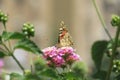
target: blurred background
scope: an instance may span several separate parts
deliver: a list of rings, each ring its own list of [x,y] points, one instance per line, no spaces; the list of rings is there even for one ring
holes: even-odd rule
[[[7,24],[7,27],[9,31],[21,31],[21,30],[23,23],[28,22],[33,23],[35,27],[35,32],[36,30],[35,36],[33,39],[41,49],[46,48],[46,47],[55,45],[57,43],[58,33],[60,25],[60,21],[64,21],[68,28],[69,32],[71,35],[75,45],[73,46],[75,47],[77,52],[81,57],[83,61],[88,67],[90,73],[92,71],[90,70],[94,67],[94,63],[92,61],[91,56],[91,52],[90,50],[93,43],[97,40],[105,40],[109,39],[104,30],[99,20],[92,3],[92,0],[0,0],[0,9],[4,12],[6,12],[9,16],[9,20]],[[114,36],[115,30],[111,27],[110,22],[112,13],[113,14],[120,14],[120,8],[119,10],[120,4],[120,0],[96,0],[102,14],[104,18],[108,28],[112,36]],[[29,56],[27,53],[27,52],[20,50],[16,50],[15,53],[16,56],[24,66],[25,68],[29,68],[30,61]],[[5,69],[8,71],[20,71],[19,67],[16,64],[11,58],[7,57],[6,57],[4,61],[5,61]],[[2,29],[2,24],[0,24],[0,32]]]

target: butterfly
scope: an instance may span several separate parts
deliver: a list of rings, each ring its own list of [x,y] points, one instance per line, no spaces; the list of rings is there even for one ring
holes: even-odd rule
[[[66,26],[63,21],[61,21],[59,31],[58,41],[58,45],[59,47],[63,47],[72,46],[73,44],[72,38],[68,32],[68,28],[67,30]]]

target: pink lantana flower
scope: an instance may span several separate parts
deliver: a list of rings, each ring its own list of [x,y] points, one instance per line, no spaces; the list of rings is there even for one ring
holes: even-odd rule
[[[81,60],[79,55],[74,53],[66,58],[66,62],[69,64],[71,64],[76,61],[79,60]]]
[[[58,55],[56,53],[57,49],[54,45],[53,47],[49,47],[42,50],[44,54],[44,57],[47,58],[51,58]]]
[[[69,64],[70,65],[74,62],[78,60],[80,60],[79,54],[78,56],[75,52],[75,49],[71,47],[64,47],[58,48],[54,46],[50,47],[49,47],[42,50],[43,51],[43,55],[46,60],[47,60],[48,66],[50,66],[61,67]]]
[[[59,47],[57,51],[60,56],[69,55],[73,53],[74,53],[75,50],[71,47],[61,47],[60,49]]]
[[[65,64],[65,63],[64,59],[60,56],[55,56],[57,57],[53,57],[52,60],[56,67],[60,67]]]

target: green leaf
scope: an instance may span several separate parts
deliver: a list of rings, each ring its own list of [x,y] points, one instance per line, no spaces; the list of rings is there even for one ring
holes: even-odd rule
[[[115,78],[115,80],[120,80],[120,74],[118,74]]]
[[[102,62],[103,56],[108,44],[108,41],[102,40],[104,41],[98,41],[94,43],[91,50],[92,50],[92,58],[94,62],[97,69],[100,70]]]
[[[4,58],[6,56],[4,52],[0,51],[0,58]]]
[[[88,69],[84,62],[80,61],[81,62],[77,61],[79,62],[75,62],[72,66],[73,71],[77,74],[75,75],[81,76],[85,75],[87,73]]]
[[[44,56],[41,56],[36,60],[34,62],[35,71],[41,71],[45,69],[46,68],[48,68],[48,65],[47,67],[46,62],[44,58],[42,57]]]
[[[29,51],[35,54],[39,54],[42,53],[42,52],[34,42],[28,39],[24,39],[19,41],[18,42],[14,47],[14,49],[20,49],[18,48],[23,49],[25,49],[23,50]]]
[[[8,32],[4,31],[2,34],[2,38],[6,41],[10,39],[21,39],[25,38],[25,35],[21,33],[17,32]]]
[[[33,73],[25,75],[25,79],[23,80],[43,80],[38,76],[40,75],[32,74]]]
[[[24,80],[24,77],[21,75],[17,73],[11,73],[10,76],[10,80]]]
[[[74,76],[75,78],[75,80],[85,80],[81,78],[86,78],[84,76],[86,75],[87,71],[87,66],[82,62],[75,62],[72,66],[72,72],[74,72],[73,78]]]
[[[105,79],[107,72],[105,71],[100,71],[96,72],[93,76],[93,78],[103,80]]]
[[[83,75],[81,78],[80,74],[78,77],[78,73],[70,72],[68,72],[64,75],[67,80],[84,80],[82,79]]]
[[[49,77],[54,79],[58,78],[57,74],[56,74],[55,70],[48,68],[50,69],[44,69],[41,73],[40,72],[41,76]]]

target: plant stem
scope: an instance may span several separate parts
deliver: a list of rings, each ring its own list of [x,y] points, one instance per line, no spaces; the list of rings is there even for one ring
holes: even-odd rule
[[[105,80],[110,80],[110,77],[113,65],[113,62],[115,55],[117,49],[119,36],[120,32],[120,26],[118,26],[117,29],[116,33],[115,40],[113,43],[112,50],[112,54],[110,62],[110,64],[107,75]]]
[[[56,67],[55,70],[59,80],[61,79],[59,72]]]
[[[4,47],[8,52],[9,54],[11,52],[8,48],[3,42],[2,44]]]
[[[8,40],[8,44],[11,51],[12,50],[10,40]],[[7,33],[6,23],[3,23],[4,29]]]
[[[34,68],[33,58],[32,60],[33,56],[34,55],[30,54],[30,65],[31,73],[35,72],[34,71],[33,66]],[[30,40],[30,36],[26,37]],[[29,52],[28,51],[28,53],[29,53]]]
[[[107,30],[105,22],[99,10],[95,1],[96,0],[92,0],[94,6],[97,14],[102,25],[102,26],[104,29],[106,33],[107,34],[111,41],[113,41],[111,36],[108,30]]]
[[[16,62],[23,72],[24,74],[24,68],[23,67],[17,59],[13,54],[14,53],[10,51],[8,47],[4,44],[2,44],[4,47],[8,52],[11,57],[12,55],[12,57]]]
[[[3,22],[4,30],[7,31],[6,27],[6,23]]]
[[[16,62],[23,72],[24,74],[24,68],[23,67],[14,55],[13,54],[11,55],[12,57]]]
[[[11,44],[10,41],[8,40],[9,49],[4,43],[2,44],[5,48],[8,51],[9,55],[11,55],[12,58],[15,60],[19,67],[20,67],[24,74],[24,67],[20,64],[20,62],[17,60],[17,58],[13,55],[13,52],[11,47]],[[5,23],[3,23],[4,29],[7,32],[6,24]],[[9,48],[10,48],[10,49]]]

